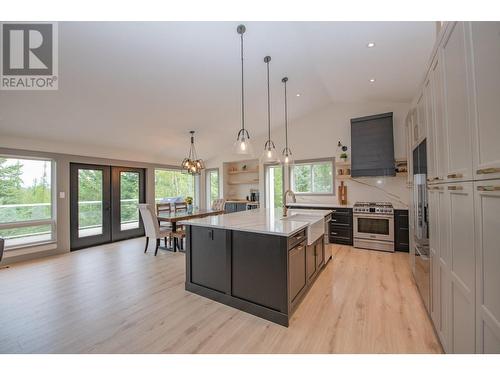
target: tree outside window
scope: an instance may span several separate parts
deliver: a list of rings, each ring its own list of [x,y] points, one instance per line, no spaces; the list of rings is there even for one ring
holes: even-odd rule
[[[324,160],[302,163],[298,163],[291,167],[291,183],[292,189],[295,193],[312,194],[334,194],[333,165],[333,160],[324,161]]]

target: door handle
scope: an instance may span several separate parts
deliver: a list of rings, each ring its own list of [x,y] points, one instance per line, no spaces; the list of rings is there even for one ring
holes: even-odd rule
[[[463,176],[463,174],[459,173],[451,173],[453,174],[449,174],[448,173],[447,178],[462,178]]]
[[[479,191],[500,191],[500,186],[478,186],[477,189]]]
[[[485,174],[500,173],[500,168],[495,168],[494,167],[490,168],[479,169],[475,172],[478,174]]]

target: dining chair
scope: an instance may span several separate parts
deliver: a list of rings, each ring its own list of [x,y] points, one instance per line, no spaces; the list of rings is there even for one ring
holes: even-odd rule
[[[160,228],[160,226],[152,205],[150,204],[139,204],[139,210],[144,224],[146,239],[146,243],[144,253],[146,253],[148,248],[149,241],[150,237],[156,239],[155,256],[157,255],[158,250],[160,243],[160,239],[164,238],[166,246],[167,244],[167,238],[172,235],[171,229]]]
[[[225,204],[226,200],[222,198],[220,199],[215,199],[212,204],[211,208],[213,209],[211,210],[224,210],[225,208]]]
[[[158,217],[161,213],[170,214],[172,211],[172,207],[170,203],[157,203],[156,206],[156,213]],[[172,224],[167,222],[160,222],[159,221],[160,229],[167,229],[171,230],[172,228]],[[171,237],[169,237],[169,246],[171,246]]]
[[[157,203],[156,206],[157,215],[159,215],[161,213],[170,213],[172,209],[171,208],[171,204],[169,203]]]
[[[185,202],[175,202],[174,204],[174,208],[175,212],[183,211],[187,210],[187,203]]]

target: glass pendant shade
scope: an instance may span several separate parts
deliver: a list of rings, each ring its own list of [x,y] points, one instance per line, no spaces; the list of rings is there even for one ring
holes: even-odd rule
[[[292,165],[294,164],[294,160],[293,155],[290,149],[286,148],[282,151],[282,152],[280,160],[281,163],[285,165]]]
[[[263,151],[260,158],[263,163],[271,163],[278,162],[279,160],[278,154],[274,146],[274,144],[270,145],[272,146],[267,146]]]
[[[253,147],[248,136],[248,134],[245,129],[241,129],[236,140],[233,145],[233,152],[240,155],[253,155]]]

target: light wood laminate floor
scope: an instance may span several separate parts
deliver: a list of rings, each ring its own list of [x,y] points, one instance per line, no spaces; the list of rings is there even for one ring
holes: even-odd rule
[[[441,349],[413,282],[408,264],[408,253],[387,253],[354,249],[348,246],[334,246],[335,259],[328,264],[291,319],[290,327],[286,328],[188,292],[184,291],[185,263],[184,254],[161,251],[155,258],[152,250],[143,254],[144,237],[79,251],[72,253],[14,265],[0,271],[0,353],[17,353],[440,353]]]

